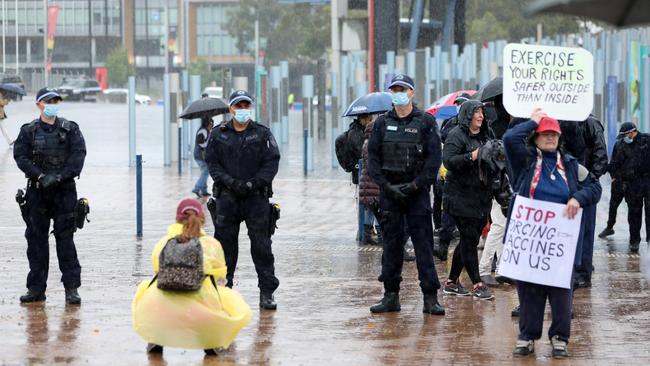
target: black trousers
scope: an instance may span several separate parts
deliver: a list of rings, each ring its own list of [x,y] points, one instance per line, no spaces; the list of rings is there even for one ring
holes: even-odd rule
[[[433,220],[435,229],[441,230],[443,224],[442,221],[442,208],[443,188],[444,182],[439,180],[433,185],[433,204],[432,208],[433,212]]]
[[[643,208],[644,202],[650,203],[650,190],[645,182],[639,182],[629,185],[626,184],[625,193],[625,199],[628,206],[628,218],[630,237],[630,242],[637,242],[641,240],[640,233],[642,224]],[[646,240],[650,238],[650,219],[647,214],[650,213],[650,208],[646,204]]]
[[[428,192],[418,194],[405,203],[398,203],[386,197],[381,197],[382,204],[381,223],[383,238],[382,270],[378,280],[384,283],[385,292],[399,292],[402,275],[402,271],[405,240],[405,224],[414,246],[419,281],[421,289],[424,294],[435,294],[440,287],[440,285],[433,258],[433,230]]]
[[[244,198],[237,198],[229,194],[221,194],[217,200],[217,216],[215,222],[215,238],[221,242],[227,267],[227,286],[232,287],[239,254],[238,239],[241,222],[245,222],[248,230],[248,235],[251,242],[251,254],[258,278],[258,286],[261,292],[273,293],[280,284],[274,272],[274,256],[272,252],[272,243],[269,229],[270,211],[268,198],[260,195],[255,195]]]
[[[616,222],[617,215],[617,211],[619,206],[622,202],[625,196],[625,191],[623,188],[624,186],[621,178],[618,179],[614,179],[611,184],[611,192],[610,196],[608,218],[607,227],[613,228]]]
[[[517,281],[517,286],[520,308],[519,327],[520,331],[518,339],[523,340],[536,340],[541,338],[543,329],[544,314],[547,298],[551,307],[552,322],[548,333],[549,339],[557,335],[563,341],[568,342],[570,335],[572,303],[572,290],[529,283],[521,281]]]
[[[30,270],[27,277],[27,288],[33,291],[42,292],[46,290],[49,267],[49,243],[50,221],[53,220],[53,229],[56,242],[56,249],[60,270],[62,274],[61,280],[66,288],[77,288],[81,286],[80,276],[81,270],[73,238],[73,234],[75,230],[74,209],[77,199],[76,187],[73,181],[47,190],[37,189],[34,184],[28,187],[26,195],[27,204],[25,236],[27,240],[27,254]]]
[[[473,284],[481,282],[480,275],[478,267],[479,263],[477,248],[483,229],[487,223],[487,218],[475,218],[456,216],[452,216],[459,230],[460,236],[460,240],[454,251],[450,273],[448,277],[449,280],[456,281],[459,277],[463,268],[465,268]]]

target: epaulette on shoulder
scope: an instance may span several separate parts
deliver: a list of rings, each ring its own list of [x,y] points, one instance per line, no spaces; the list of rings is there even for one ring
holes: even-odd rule
[[[226,121],[223,121],[217,126],[220,130],[225,131],[227,128],[227,123]]]
[[[256,126],[261,128],[265,130],[270,130],[269,127],[266,126],[259,122],[253,122],[257,125]]]
[[[76,122],[68,120],[64,118],[59,118],[60,124],[60,128],[68,132],[79,128],[79,126]]]

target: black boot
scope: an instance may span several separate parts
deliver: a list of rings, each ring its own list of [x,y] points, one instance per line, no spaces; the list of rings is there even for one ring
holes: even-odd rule
[[[375,230],[377,234],[377,245],[382,246],[383,244],[383,236],[381,232],[380,226],[375,226]]]
[[[445,309],[439,304],[436,293],[432,294],[425,294],[424,297],[423,313],[437,315],[445,315]]]
[[[437,249],[434,249],[434,256],[438,258],[438,259],[442,261],[446,261],[448,257],[448,254],[449,242],[446,242],[440,241]]]
[[[375,238],[375,234],[373,225],[364,225],[364,239],[362,243],[362,244],[367,245],[378,245],[378,244]]]
[[[416,257],[408,252],[406,248],[404,248],[403,252],[404,252],[403,256],[403,260],[406,262],[411,262],[416,260]]]
[[[147,353],[154,354],[158,354],[163,352],[163,346],[158,345],[153,343],[148,343],[146,349]]]
[[[598,236],[600,238],[605,238],[607,237],[615,234],[615,232],[612,227],[607,226]]]
[[[629,249],[630,247],[630,252],[634,253],[638,253],[639,249],[640,239],[636,239],[634,240],[630,240],[630,244]]]
[[[46,300],[45,292],[39,292],[31,290],[28,289],[27,293],[26,294],[21,296],[20,298],[20,302],[22,303],[26,303],[41,302]]]
[[[272,294],[270,293],[261,292],[260,295],[260,307],[261,309],[270,310],[275,310],[277,309],[277,305]]]
[[[396,292],[386,292],[383,297],[379,302],[374,305],[370,307],[370,311],[373,313],[396,312],[402,310],[399,301],[399,294]]]
[[[81,303],[81,299],[76,288],[66,288],[65,291],[65,298],[66,304],[77,305]]]

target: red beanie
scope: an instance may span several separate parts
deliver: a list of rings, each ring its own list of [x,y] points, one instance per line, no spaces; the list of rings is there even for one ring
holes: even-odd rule
[[[204,214],[202,205],[199,201],[195,199],[188,198],[182,200],[179,204],[176,211],[176,220],[180,222],[188,218],[187,211],[194,211],[196,215],[200,217],[204,217]]]

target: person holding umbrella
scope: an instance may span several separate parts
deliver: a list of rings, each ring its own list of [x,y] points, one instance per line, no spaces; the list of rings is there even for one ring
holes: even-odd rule
[[[198,198],[206,197],[210,195],[207,191],[207,181],[209,174],[207,163],[205,161],[205,153],[210,133],[213,126],[213,121],[211,117],[205,116],[201,118],[201,126],[197,132],[195,139],[194,158],[201,171],[200,175],[192,191]]]

